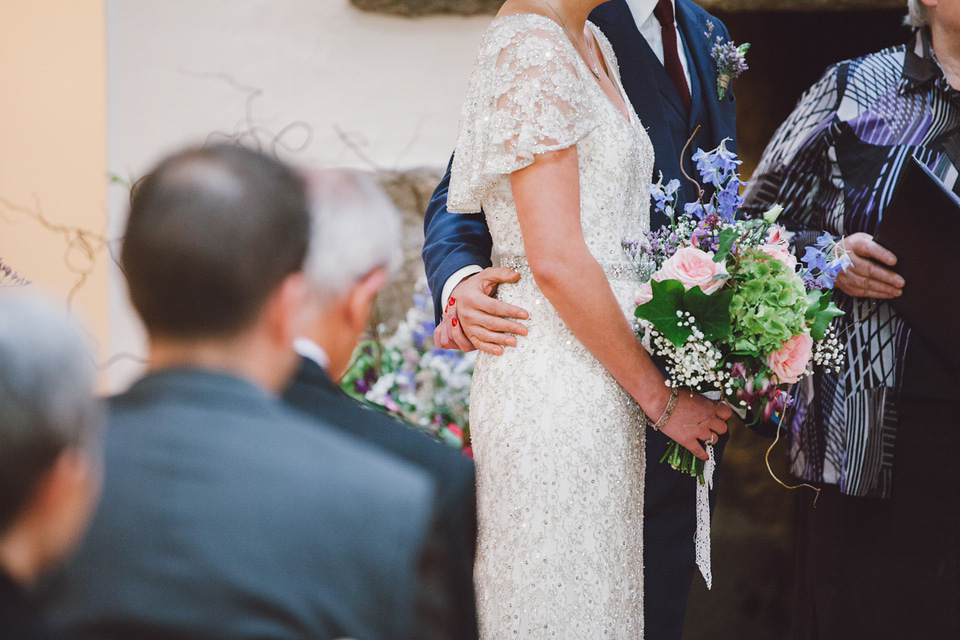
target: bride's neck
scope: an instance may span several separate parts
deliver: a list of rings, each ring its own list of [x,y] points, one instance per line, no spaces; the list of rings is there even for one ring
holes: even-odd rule
[[[556,10],[561,16],[569,28],[577,33],[582,33],[589,15],[593,9],[601,3],[594,0],[547,0]]]
[[[603,0],[519,0],[515,2],[509,1],[501,8],[500,13],[523,13],[532,12],[539,13],[555,21],[558,17],[573,34],[582,33],[589,15],[593,9],[600,5]]]

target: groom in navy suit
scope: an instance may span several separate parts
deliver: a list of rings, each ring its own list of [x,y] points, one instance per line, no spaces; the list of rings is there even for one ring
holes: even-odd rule
[[[610,40],[619,62],[623,85],[655,148],[654,178],[661,171],[665,180],[680,179],[680,203],[695,201],[698,189],[681,174],[681,162],[688,175],[696,175],[691,156],[695,148],[712,149],[728,137],[727,148],[736,152],[734,96],[729,89],[721,100],[717,94],[717,69],[710,50],[717,36],[726,41],[730,37],[724,25],[689,0],[612,0],[596,8],[590,18]],[[515,282],[519,275],[507,268],[492,267],[492,242],[483,215],[450,214],[445,208],[450,175],[449,169],[434,194],[426,212],[423,257],[437,315],[437,343],[446,348],[479,349],[496,354],[517,343],[514,335],[525,335],[526,329],[517,321],[527,318],[526,311],[491,298],[500,282]],[[647,469],[645,491],[645,636],[659,640],[680,639],[689,589],[694,574],[695,480],[658,463],[670,440],[663,434],[648,428],[646,434]],[[668,222],[663,214],[651,210],[651,224],[654,229]],[[683,147],[699,126],[688,152],[681,157]],[[723,436],[715,449],[718,459],[727,436]],[[706,35],[712,22],[712,36]]]

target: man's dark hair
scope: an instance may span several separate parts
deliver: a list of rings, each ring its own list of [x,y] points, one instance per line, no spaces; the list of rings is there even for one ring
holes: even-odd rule
[[[230,336],[251,326],[269,296],[288,275],[301,270],[309,243],[310,219],[303,180],[285,164],[242,146],[225,144],[189,149],[168,157],[134,187],[120,261],[128,282],[132,301],[150,335],[182,339]]]

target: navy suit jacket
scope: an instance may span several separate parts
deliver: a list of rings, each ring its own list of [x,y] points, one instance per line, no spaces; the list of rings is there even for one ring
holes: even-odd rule
[[[691,202],[697,198],[696,188],[683,178],[680,170],[681,154],[684,146],[699,124],[699,130],[683,160],[687,173],[696,176],[691,158],[696,148],[713,149],[725,138],[731,138],[726,148],[736,152],[734,95],[731,89],[722,100],[717,97],[717,71],[709,50],[712,45],[705,34],[709,20],[714,24],[713,37],[729,38],[726,27],[690,0],[676,0],[676,20],[687,52],[692,85],[692,106],[689,115],[685,112],[679,96],[663,66],[638,30],[625,0],[611,0],[596,8],[589,17],[608,38],[617,57],[625,91],[651,140],[655,151],[655,165],[651,181],[662,171],[665,182],[676,177],[681,183],[681,203]],[[422,253],[430,288],[433,293],[437,322],[442,315],[443,303],[440,298],[444,282],[458,270],[468,265],[491,266],[492,241],[482,214],[451,214],[445,208],[451,170],[450,166],[433,195],[425,215],[425,240]],[[667,222],[664,215],[651,211],[651,225],[655,228]]]
[[[329,426],[310,420],[242,379],[192,368],[149,373],[127,392],[110,400],[105,450],[104,493],[88,532],[72,560],[46,585],[45,609],[54,627],[87,639],[249,639],[420,638],[413,628],[418,566],[433,517],[435,485],[426,473]]]
[[[475,475],[474,464],[470,459],[387,414],[366,406],[344,393],[318,364],[303,356],[297,372],[283,395],[284,400],[294,407],[419,467],[433,478],[437,486],[437,511],[443,570],[443,591],[451,601],[445,609],[453,612],[454,637],[460,640],[470,640],[478,637],[473,574],[477,533]]]

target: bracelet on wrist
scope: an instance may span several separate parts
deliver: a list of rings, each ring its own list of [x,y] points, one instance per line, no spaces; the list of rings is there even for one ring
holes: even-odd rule
[[[647,418],[650,425],[654,430],[659,431],[666,425],[677,405],[679,396],[679,392],[677,388],[672,388],[668,401],[663,411],[660,416],[655,422]]]

